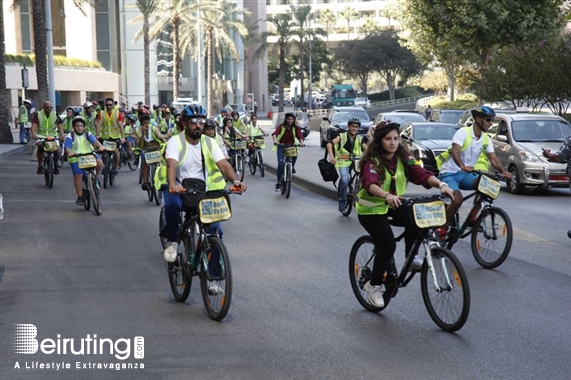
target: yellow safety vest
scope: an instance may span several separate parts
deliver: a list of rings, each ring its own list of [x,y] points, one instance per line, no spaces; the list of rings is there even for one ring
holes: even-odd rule
[[[292,128],[292,132],[294,137],[294,144],[299,144],[299,141],[297,137],[297,129],[298,127],[294,125]],[[280,142],[286,130],[286,126],[282,125],[280,134],[278,135],[276,139],[278,143]],[[274,152],[277,148],[277,146],[275,144],[272,149]]]
[[[348,152],[345,148],[348,138],[348,132],[339,134],[340,139],[339,144],[339,149],[335,149],[336,161],[336,168],[345,167],[349,167],[351,164],[351,154],[354,158],[357,162],[362,155],[362,149],[363,137],[359,135],[356,135],[354,140],[353,151],[352,153]]]
[[[50,112],[50,116],[48,118],[45,113],[42,109],[41,111],[38,112],[38,120],[39,124],[37,133],[39,136],[52,137],[57,137],[57,129],[56,125],[57,117],[56,113],[54,111]]]
[[[82,135],[78,135],[72,132],[71,134],[72,140],[72,146],[71,150],[77,154],[82,154],[86,153],[93,152],[93,148],[92,144],[88,141],[88,133],[84,132]],[[77,162],[78,158],[74,156],[68,158],[68,163],[73,163]]]
[[[28,121],[28,113],[27,109],[25,105],[21,105],[19,109],[19,116],[18,123],[27,123]]]
[[[362,188],[358,193],[358,201],[356,205],[356,210],[359,215],[382,215],[388,212],[389,207],[385,199],[375,196],[369,194],[366,189]],[[397,196],[401,196],[405,193],[408,182],[404,168],[404,165],[399,157],[397,157],[397,169],[395,175]],[[385,168],[385,180],[382,186],[383,190],[389,192],[392,179],[391,175]]]
[[[106,139],[112,138],[113,139],[117,139],[121,138],[120,127],[119,129],[118,120],[119,112],[114,109],[111,114],[111,117],[106,110],[101,112],[102,125],[100,133],[101,138]]]
[[[85,128],[85,132],[88,132],[94,134],[96,133],[95,122],[96,116],[97,116],[96,112],[92,112],[91,115],[87,115],[85,111],[83,111],[79,114],[85,119],[86,123]]]
[[[487,171],[489,167],[488,158],[487,160],[486,150],[489,143],[489,136],[484,132],[482,132],[483,138],[482,150],[474,168],[476,170]],[[436,158],[437,168],[440,169],[445,161],[451,157],[452,143],[447,150],[438,156]],[[465,150],[470,146],[472,139],[471,127],[463,127],[466,131],[466,137],[461,148],[461,152]]]
[[[72,124],[71,123],[72,119],[66,117],[64,121],[63,122],[63,128],[65,133],[67,133],[71,132],[72,128]]]

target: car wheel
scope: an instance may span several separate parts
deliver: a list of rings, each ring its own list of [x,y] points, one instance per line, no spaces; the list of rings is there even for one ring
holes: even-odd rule
[[[520,184],[520,177],[517,169],[514,165],[510,169],[510,173],[512,174],[513,178],[508,181],[508,185],[509,191],[513,194],[519,195],[523,194],[523,193],[525,189],[525,185]]]

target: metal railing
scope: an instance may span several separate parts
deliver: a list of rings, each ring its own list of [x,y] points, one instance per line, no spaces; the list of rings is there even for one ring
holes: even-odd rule
[[[397,99],[384,101],[371,103],[371,107],[384,107],[393,105],[398,104],[408,103],[415,102],[421,99],[432,97],[434,96],[433,94],[429,94],[427,95],[423,95],[414,97],[404,98]]]

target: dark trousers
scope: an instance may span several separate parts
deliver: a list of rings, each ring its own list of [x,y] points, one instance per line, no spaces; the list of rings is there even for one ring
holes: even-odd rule
[[[383,275],[387,269],[396,249],[396,243],[394,234],[392,230],[391,225],[406,227],[410,225],[410,209],[404,206],[402,206],[394,210],[390,208],[388,213],[383,215],[358,215],[359,222],[374,240],[376,253],[373,265],[371,280],[371,285],[381,285],[383,280]],[[408,252],[421,231],[415,227],[405,236],[405,252]],[[389,223],[389,217],[393,218]]]

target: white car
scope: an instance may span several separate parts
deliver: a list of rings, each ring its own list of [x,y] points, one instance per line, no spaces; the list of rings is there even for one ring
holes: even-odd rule
[[[369,109],[371,108],[371,104],[369,99],[366,97],[356,97],[355,100],[355,106],[357,106],[361,107],[365,109]]]

